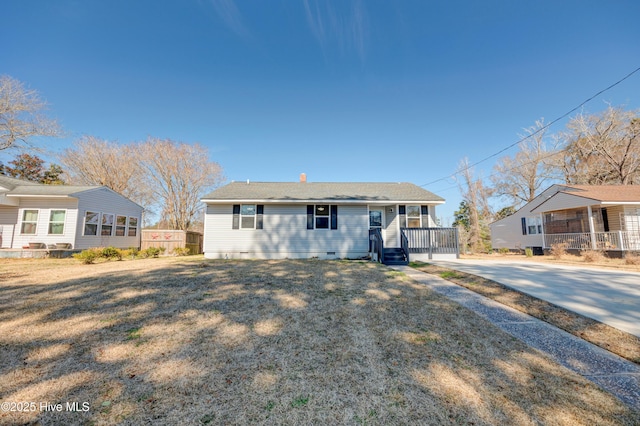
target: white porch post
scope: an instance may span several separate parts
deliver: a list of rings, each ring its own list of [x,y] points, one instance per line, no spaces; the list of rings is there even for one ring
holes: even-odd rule
[[[539,215],[540,219],[540,223],[542,235],[543,249],[547,247],[546,243],[546,239],[544,225],[544,216],[541,212]]]
[[[590,205],[587,206],[588,212],[588,217],[590,234],[592,249],[595,250],[597,245],[596,242],[595,231],[594,222],[592,214],[592,209]]]

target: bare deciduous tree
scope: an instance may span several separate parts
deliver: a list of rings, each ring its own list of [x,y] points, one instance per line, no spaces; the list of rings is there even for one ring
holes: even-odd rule
[[[527,135],[522,136],[528,138],[519,144],[520,150],[512,157],[501,158],[494,167],[494,173],[491,178],[494,185],[495,195],[508,197],[511,203],[517,207],[534,199],[543,188],[551,181],[557,178],[558,173],[551,167],[552,151],[547,150],[545,140],[545,126],[542,119],[537,121],[534,126],[525,129]]]
[[[609,106],[603,113],[591,115],[579,114],[568,122],[567,131],[559,133],[558,140],[564,150],[563,155],[557,158],[555,166],[563,175],[566,182],[572,184],[640,184],[640,118],[637,111],[627,111]]]
[[[31,138],[39,136],[59,136],[62,131],[55,120],[46,117],[41,113],[46,107],[46,103],[41,99],[36,91],[25,88],[21,82],[8,76],[0,76],[0,150],[19,145],[29,144]]]
[[[192,224],[198,212],[202,207],[200,200],[205,191],[209,190],[220,184],[223,179],[222,170],[219,164],[209,160],[207,149],[199,144],[192,145],[164,139],[149,138],[147,141],[136,146],[138,163],[143,172],[145,187],[149,188],[154,198],[162,207],[162,218],[168,222],[173,229],[187,230]]]
[[[103,185],[121,194],[142,205],[148,204],[150,200],[148,192],[141,184],[141,171],[134,156],[136,151],[129,145],[123,145],[92,136],[84,136],[74,142],[72,147],[65,149],[59,157],[59,161],[63,164],[69,177],[69,181],[76,184],[95,185]]]
[[[159,212],[161,220],[173,229],[188,230],[199,218],[198,213],[203,207],[200,199],[205,192],[220,184],[223,179],[221,166],[209,160],[207,149],[199,144],[193,145],[166,140],[151,138],[144,142],[124,145],[90,136],[84,136],[75,142],[73,147],[66,149],[60,157],[60,161],[65,167],[71,182],[79,184],[104,185],[142,205],[147,212]]]
[[[489,230],[488,225],[492,218],[491,209],[487,201],[491,195],[491,190],[483,185],[482,179],[476,179],[473,174],[473,170],[470,166],[467,158],[465,158],[459,164],[458,173],[462,178],[460,185],[461,194],[468,210],[468,232],[469,248],[474,252],[486,250],[489,239]]]

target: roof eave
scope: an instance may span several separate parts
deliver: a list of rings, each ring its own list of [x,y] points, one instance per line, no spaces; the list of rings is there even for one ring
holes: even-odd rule
[[[355,199],[271,199],[201,199],[201,202],[208,204],[222,204],[245,203],[281,204],[296,204],[319,203],[350,204],[378,204],[382,205],[397,204],[444,204],[445,200],[377,200]]]

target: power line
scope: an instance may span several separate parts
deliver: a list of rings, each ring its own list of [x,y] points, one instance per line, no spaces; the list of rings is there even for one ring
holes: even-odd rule
[[[568,116],[584,106],[586,104],[624,81],[640,70],[640,66],[619,80],[588,98],[572,109],[559,117],[553,120],[544,126],[538,129],[534,132],[520,139],[495,153],[488,156],[459,170],[452,174],[421,185],[419,186],[423,187],[426,186],[449,179],[454,178],[462,172],[467,170],[490,159],[495,157],[528,139],[547,129],[554,124]]]

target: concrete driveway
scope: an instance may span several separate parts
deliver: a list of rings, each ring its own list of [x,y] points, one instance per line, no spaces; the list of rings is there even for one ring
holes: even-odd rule
[[[584,267],[545,264],[525,261],[520,262],[514,261],[484,260],[458,259],[460,260],[434,261],[429,262],[435,264],[487,278],[607,324],[640,337],[640,273]]]

